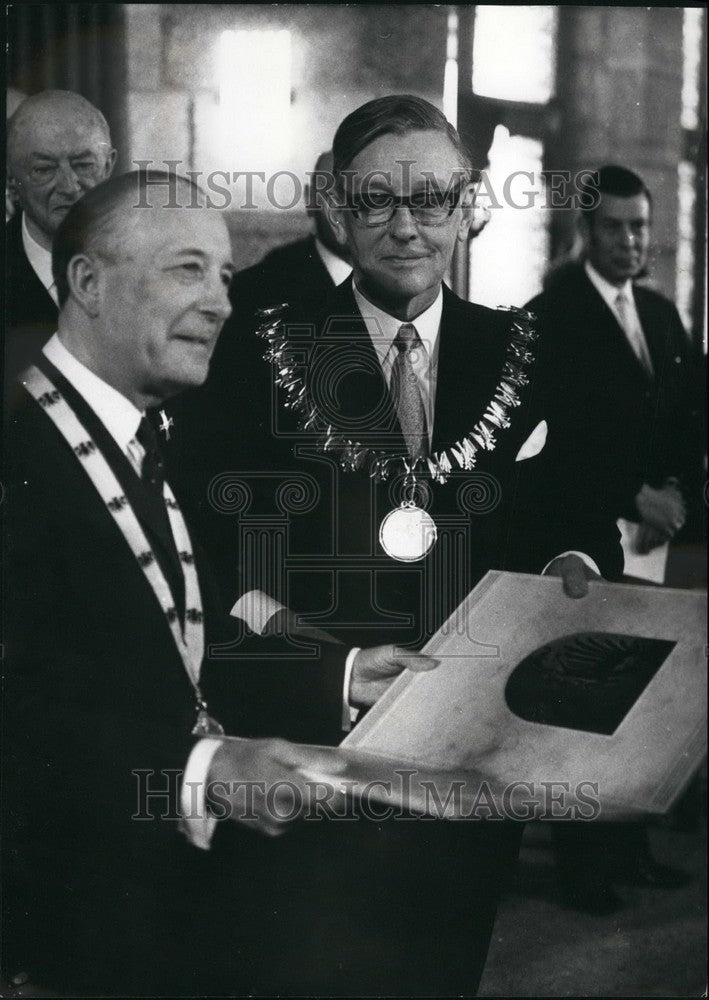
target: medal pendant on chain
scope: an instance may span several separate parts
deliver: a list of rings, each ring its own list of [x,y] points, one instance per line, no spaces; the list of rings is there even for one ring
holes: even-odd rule
[[[404,501],[399,508],[390,512],[382,520],[379,531],[379,541],[386,554],[397,561],[414,562],[424,558],[432,548],[437,538],[437,528],[431,516],[412,501]]]

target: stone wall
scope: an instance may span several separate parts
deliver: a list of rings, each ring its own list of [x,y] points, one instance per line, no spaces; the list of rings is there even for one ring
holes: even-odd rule
[[[653,282],[667,295],[674,298],[678,200],[678,164],[682,156],[683,136],[680,122],[682,79],[682,8],[665,7],[568,6],[560,10],[560,41],[558,81],[559,130],[549,152],[552,166],[573,171],[610,162],[629,167],[641,175],[654,196],[654,219],[651,270]],[[556,213],[556,243],[567,239],[573,223],[564,213]]]
[[[126,4],[129,159],[179,160],[186,168],[203,172],[240,169],[239,150],[226,149],[222,141],[216,53],[220,33],[230,29],[286,29],[292,34],[291,146],[275,168],[292,171],[301,178],[312,168],[318,153],[329,146],[337,124],[347,113],[368,99],[395,91],[417,93],[442,106],[447,7],[424,4],[350,5],[190,4]],[[548,167],[572,170],[616,161],[640,172],[654,194],[655,209],[651,278],[664,293],[674,296],[677,234],[677,166],[682,153],[681,98],[682,9],[670,7],[564,6],[560,9],[557,95],[549,118],[556,124],[547,142],[546,158]],[[262,184],[254,199],[258,211],[231,210],[228,217],[234,238],[235,262],[240,268],[260,258],[268,247],[297,237],[309,228],[302,206],[280,211],[269,206]],[[553,250],[570,242],[574,224],[572,213],[556,212],[552,224]],[[245,202],[236,188],[232,207]],[[252,114],[260,114],[257,99]]]
[[[218,150],[220,126],[216,50],[221,32],[231,29],[284,29],[291,32],[292,55],[291,114],[293,133],[290,153],[277,167],[303,176],[313,166],[318,153],[330,146],[335,127],[344,116],[366,100],[392,92],[415,92],[441,106],[446,42],[446,7],[430,5],[399,5],[127,4],[129,159],[180,160],[188,169],[202,171],[239,169],[238,150],[233,156]],[[289,211],[268,209],[261,186],[254,199],[259,211],[238,210],[228,213],[234,239],[235,262],[239,268],[259,259],[269,246],[294,238],[309,228],[302,206]],[[252,113],[260,112],[256,101]]]

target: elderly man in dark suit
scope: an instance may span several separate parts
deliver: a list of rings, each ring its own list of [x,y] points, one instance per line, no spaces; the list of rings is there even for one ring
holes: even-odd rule
[[[501,568],[560,574],[566,593],[582,599],[596,569],[613,578],[621,572],[621,557],[616,526],[590,509],[557,502],[564,485],[545,478],[549,467],[542,462],[551,416],[535,382],[533,321],[525,312],[493,311],[461,300],[442,284],[456,241],[466,242],[475,202],[470,165],[456,132],[437,109],[419,97],[395,96],[374,100],[349,115],[338,128],[333,146],[337,196],[328,213],[339,243],[350,252],[354,274],[318,309],[266,310],[260,332],[271,364],[253,376],[251,404],[236,426],[250,448],[251,480],[245,467],[242,478],[254,500],[269,476],[282,477],[273,503],[283,503],[283,490],[293,474],[308,482],[299,513],[295,503],[289,526],[290,578],[284,579],[281,599],[348,641],[385,639],[418,646],[436,630],[488,569]],[[520,824],[389,823],[353,825],[347,855],[353,862],[348,884],[327,882],[325,891],[341,893],[338,914],[321,930],[327,963],[322,966],[319,992],[400,995],[474,995],[483,968],[501,884],[519,849]],[[255,561],[247,569],[246,586],[262,587]],[[272,553],[263,560],[264,578],[274,579]],[[259,509],[265,527],[275,507]]]
[[[10,195],[23,209],[8,221],[6,233],[6,384],[10,383],[56,330],[58,301],[51,268],[51,250],[53,237],[70,207],[88,190],[110,176],[116,158],[106,121],[100,111],[81,95],[70,91],[48,90],[25,99],[8,121],[7,142],[7,185]]]
[[[69,211],[55,238],[53,265],[61,309],[58,332],[23,375],[8,418],[7,547],[3,808],[3,971],[18,985],[30,972],[37,984],[63,995],[236,995],[288,988],[285,970],[274,982],[274,963],[286,946],[274,917],[283,907],[277,873],[284,860],[255,833],[279,834],[298,810],[282,809],[282,797],[307,792],[302,767],[340,768],[336,754],[287,743],[281,738],[337,743],[347,703],[370,705],[388,679],[406,666],[432,667],[430,658],[407,659],[392,649],[350,651],[333,643],[301,645],[286,635],[257,638],[221,613],[201,551],[194,545],[164,470],[149,411],[175,392],[204,381],[213,345],[230,308],[227,291],[232,271],[227,227],[215,211],[170,209],[155,202],[154,178],[136,172],[99,185]],[[220,789],[221,825],[207,807],[216,782]],[[182,180],[177,187],[193,205],[200,191]],[[256,797],[242,802],[247,787]]]
[[[489,567],[540,572],[550,564],[564,574],[571,589],[583,594],[590,563],[612,578],[620,569],[617,533],[610,518],[595,516],[591,505],[566,506],[550,493],[544,451],[557,429],[535,373],[532,321],[521,313],[491,310],[459,299],[442,282],[457,240],[466,241],[474,208],[470,166],[456,133],[435,108],[418,98],[392,97],[372,102],[350,115],[337,130],[333,149],[339,197],[328,213],[340,244],[349,248],[355,273],[317,310],[292,309],[278,322],[268,315],[263,330],[278,386],[271,411],[277,443],[270,460],[286,467],[293,442],[299,455],[294,465],[319,480],[319,498],[311,515],[293,519],[295,550],[319,555],[308,574],[293,573],[292,604],[315,613],[328,609],[331,626],[347,621],[346,634],[380,635],[420,644],[440,625]],[[416,523],[439,539],[417,553],[406,550],[401,538]],[[347,554],[349,566],[330,571],[333,553]],[[331,579],[343,589],[333,595]]]

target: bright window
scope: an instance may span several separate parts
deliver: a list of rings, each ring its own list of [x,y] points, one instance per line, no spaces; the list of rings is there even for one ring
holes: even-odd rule
[[[695,8],[684,8],[683,15],[683,75],[681,123],[683,128],[690,130],[697,129],[699,122],[698,118],[700,89],[700,65],[703,9]]]
[[[695,259],[694,244],[695,234],[694,217],[696,201],[696,171],[693,165],[685,161],[678,165],[678,239],[676,263],[676,305],[686,328],[691,330],[693,323],[692,308],[693,304]]]
[[[458,75],[458,15],[454,10],[448,13],[447,26],[446,60],[444,77],[443,110],[447,120],[457,128]]]
[[[291,148],[291,34],[285,30],[227,30],[219,38],[218,57],[219,115],[223,155],[228,156],[229,169],[270,171],[281,168],[289,156]]]
[[[480,189],[483,204],[485,191],[491,192],[491,218],[485,229],[471,244],[470,263],[470,299],[493,308],[499,305],[522,305],[540,290],[545,265],[549,255],[549,241],[544,186],[540,178],[543,148],[541,141],[521,136],[512,136],[506,127],[498,125],[489,154],[489,168],[486,172],[486,182]]]
[[[503,6],[477,5],[475,9],[473,48],[473,72],[472,85],[474,93],[482,96],[513,101],[547,103],[554,94],[555,60],[558,10],[553,6]]]

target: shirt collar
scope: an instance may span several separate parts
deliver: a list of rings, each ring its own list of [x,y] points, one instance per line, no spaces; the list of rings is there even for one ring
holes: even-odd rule
[[[371,303],[361,292],[353,280],[353,292],[358,307],[361,313],[380,362],[382,364],[392,348],[393,342],[402,324],[401,320],[390,315]],[[443,306],[442,286],[435,301],[422,313],[411,321],[417,331],[426,352],[429,358],[435,357]]]
[[[607,281],[593,266],[588,260],[584,260],[584,269],[589,279],[609,307],[614,310],[617,308],[617,299],[619,294],[622,293],[630,304],[634,303],[632,280],[628,279],[622,286],[616,286]]]
[[[128,399],[100,378],[75,358],[55,333],[43,349],[43,353],[79,393],[101,421],[124,453],[135,435],[143,415]]]
[[[21,218],[21,231],[23,247],[28,260],[40,281],[56,302],[56,292],[52,270],[52,253],[40,245],[29,232],[24,211]]]
[[[317,252],[320,257],[334,284],[338,286],[348,278],[352,271],[351,265],[338,256],[331,250],[327,247],[316,237],[315,240],[315,245]]]

